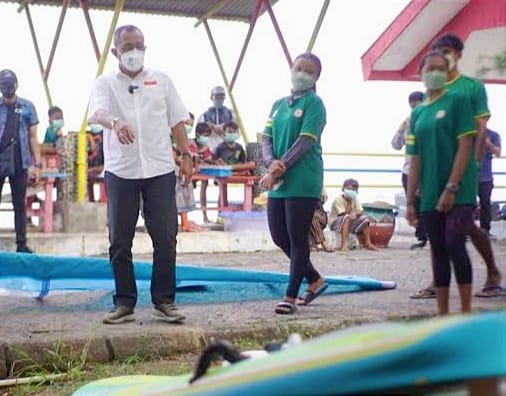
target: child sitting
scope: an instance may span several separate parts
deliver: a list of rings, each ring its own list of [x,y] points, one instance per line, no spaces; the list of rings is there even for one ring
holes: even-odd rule
[[[323,231],[326,227],[328,223],[328,215],[323,206],[328,198],[325,188],[322,191],[321,197],[317,204],[314,213],[311,225],[310,232],[309,236],[311,249],[315,249],[317,250],[322,249],[326,252],[330,252],[334,251],[326,239]]]
[[[211,135],[211,127],[206,123],[200,122],[196,124],[195,133],[195,140],[190,142],[189,149],[196,161],[194,165],[198,173],[198,166],[204,164],[213,164],[213,155],[207,144]],[[209,223],[210,221],[207,215],[207,194],[208,180],[201,180],[200,199],[200,205],[203,215],[203,219],[205,223]]]
[[[241,144],[237,143],[238,138],[239,140],[238,125],[234,122],[228,122],[223,125],[224,133],[224,141],[217,146],[213,158],[215,165],[227,165],[231,166],[233,174],[242,174],[249,175],[256,165],[255,162],[246,162],[246,155],[244,149]]]
[[[357,235],[363,235],[365,247],[370,250],[379,250],[376,246],[372,244],[370,237],[369,218],[363,215],[363,208],[358,199],[357,195],[359,184],[355,179],[348,179],[343,182],[342,193],[334,201],[332,205],[329,221],[331,230],[341,234],[341,246],[339,250],[344,251],[349,251],[348,242],[348,237],[350,233]]]

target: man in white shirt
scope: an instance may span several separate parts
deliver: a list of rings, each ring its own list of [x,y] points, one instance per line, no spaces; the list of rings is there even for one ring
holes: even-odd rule
[[[103,322],[107,324],[116,324],[134,320],[134,308],[137,302],[137,292],[133,267],[131,249],[139,212],[140,196],[143,198],[145,223],[154,246],[151,285],[151,294],[155,317],[170,323],[182,322],[185,318],[174,305],[176,286],[175,272],[177,220],[177,213],[175,197],[175,165],[172,153],[172,138],[182,154],[183,161],[180,168],[180,174],[185,185],[191,181],[192,164],[184,122],[188,117],[188,112],[182,102],[170,78],[164,73],[143,67],[145,47],[143,34],[136,26],[126,25],[118,28],[114,35],[114,48],[110,51],[119,61],[119,69],[96,80],[89,104],[90,123],[101,124],[104,128],[104,159],[105,181],[108,195],[109,251],[115,279],[116,291],[113,297],[115,308],[104,317]]]

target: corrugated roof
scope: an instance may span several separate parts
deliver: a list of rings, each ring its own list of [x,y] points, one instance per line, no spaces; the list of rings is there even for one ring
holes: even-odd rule
[[[220,0],[125,0],[124,11],[131,12],[191,17],[200,18],[211,10]],[[213,15],[210,19],[232,20],[245,22],[249,22],[255,7],[257,0],[229,0],[218,10]],[[90,9],[113,10],[115,5],[115,0],[87,0]],[[28,0],[29,5],[61,6],[63,0]],[[13,3],[22,4],[23,0],[0,0],[0,3]],[[78,7],[77,0],[71,0],[71,7]],[[271,0],[271,4],[275,3],[279,0]]]

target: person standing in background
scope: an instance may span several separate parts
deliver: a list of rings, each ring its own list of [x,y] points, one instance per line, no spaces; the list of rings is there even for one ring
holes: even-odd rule
[[[458,64],[464,49],[464,44],[460,38],[452,34],[445,34],[435,40],[432,46],[432,50],[440,51],[448,58],[448,70],[446,88],[449,92],[458,92],[467,98],[471,105],[471,110],[475,120],[477,134],[474,143],[474,155],[476,163],[476,172],[479,172],[479,165],[483,157],[486,137],[486,125],[490,115],[485,87],[481,81],[460,73]],[[496,297],[502,295],[503,289],[501,285],[502,275],[496,264],[490,240],[486,231],[480,228],[473,222],[474,227],[469,235],[473,244],[485,262],[487,270],[487,278],[481,290],[474,295],[478,297]],[[428,298],[435,297],[435,292],[433,284],[418,291],[409,297],[413,298]]]
[[[423,57],[420,66],[420,74],[427,89],[425,101],[415,108],[412,113],[407,141],[407,154],[412,156],[408,178],[407,205],[406,218],[412,226],[421,218],[427,231],[430,240],[433,281],[436,294],[438,315],[445,315],[449,314],[449,290],[453,265],[460,297],[461,313],[470,313],[472,296],[472,264],[466,248],[466,236],[470,235],[475,226],[473,212],[476,202],[477,176],[473,148],[473,141],[476,135],[476,125],[468,98],[463,94],[448,90],[445,85],[448,73],[449,61],[442,52],[432,51]],[[415,210],[415,194],[419,188],[421,192],[420,213]]]
[[[395,150],[400,150],[404,148],[406,144],[406,139],[409,129],[410,119],[409,117],[405,119],[392,139],[391,144]],[[418,222],[415,231],[415,237],[417,238],[418,242],[411,245],[409,249],[423,248],[427,243],[427,236],[423,229],[422,223]],[[411,160],[410,155],[405,155],[404,166],[403,164],[401,180],[405,195],[407,194],[407,182],[409,171],[409,167]],[[413,91],[408,97],[408,102],[411,110],[423,101],[423,92],[419,91]],[[418,193],[417,203],[416,207],[419,207],[419,195]]]
[[[488,238],[494,238],[490,231],[492,217],[491,210],[491,196],[494,185],[493,183],[492,158],[501,156],[501,139],[499,134],[493,130],[486,128],[485,150],[478,176],[478,193],[480,208],[480,227],[487,232]]]
[[[26,235],[27,221],[25,203],[28,183],[37,184],[40,178],[41,160],[41,150],[37,135],[37,126],[39,122],[34,104],[26,99],[17,96],[18,81],[14,72],[8,69],[0,70],[0,91],[2,95],[0,101],[0,199],[6,176],[8,177],[11,190],[14,212],[17,252],[24,253],[34,253],[27,245]]]

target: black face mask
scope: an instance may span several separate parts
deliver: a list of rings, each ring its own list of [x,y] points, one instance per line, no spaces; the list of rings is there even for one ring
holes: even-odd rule
[[[14,97],[16,90],[16,85],[10,82],[5,82],[1,84],[0,85],[0,91],[3,97],[7,99],[10,99]]]

